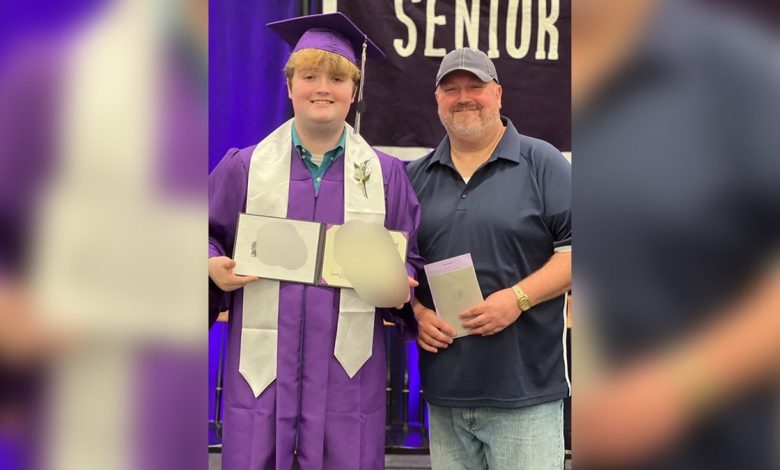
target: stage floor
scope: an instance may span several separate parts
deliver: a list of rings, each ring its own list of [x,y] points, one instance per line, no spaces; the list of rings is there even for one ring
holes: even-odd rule
[[[431,468],[430,463],[430,457],[427,455],[386,455],[385,460],[386,470],[409,470],[413,469],[418,470]],[[211,453],[209,456],[209,470],[221,470],[221,454],[215,453]]]
[[[385,456],[385,460],[386,470],[410,470],[431,469],[429,455],[406,455],[393,454]],[[221,470],[221,454],[215,453],[209,454],[209,470]],[[571,470],[571,461],[566,459],[564,469]]]

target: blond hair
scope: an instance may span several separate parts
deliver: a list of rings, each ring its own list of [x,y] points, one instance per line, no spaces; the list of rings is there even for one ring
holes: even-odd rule
[[[334,75],[345,75],[350,77],[357,88],[360,78],[360,71],[354,64],[344,57],[340,55],[319,49],[301,49],[290,56],[284,70],[288,81],[292,79],[296,69],[308,70],[321,69],[326,71]]]

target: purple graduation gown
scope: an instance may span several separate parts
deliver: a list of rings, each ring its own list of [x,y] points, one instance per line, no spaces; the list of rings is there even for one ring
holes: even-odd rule
[[[228,358],[224,372],[225,396],[222,464],[224,470],[291,469],[295,448],[301,469],[364,470],[384,468],[384,448],[386,401],[386,359],[382,318],[398,324],[405,339],[416,337],[416,327],[411,310],[377,309],[372,355],[351,380],[333,355],[339,307],[339,289],[281,282],[280,288],[278,334],[277,378],[257,399],[238,370],[242,319],[242,289],[222,296],[223,306],[230,309]],[[245,210],[249,165],[254,146],[240,150],[231,149],[209,177],[209,256],[232,255],[238,213]],[[319,193],[316,197],[311,174],[295,150],[292,150],[288,211],[288,218],[338,224],[344,223],[344,157],[338,158],[323,176]],[[389,229],[407,231],[410,235],[407,270],[412,276],[423,263],[417,252],[416,233],[419,223],[419,206],[401,161],[377,151],[382,170],[386,202],[385,226]],[[211,294],[219,294],[212,285]]]

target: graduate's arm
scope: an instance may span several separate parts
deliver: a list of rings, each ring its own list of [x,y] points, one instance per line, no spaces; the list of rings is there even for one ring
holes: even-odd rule
[[[406,269],[408,277],[416,282],[410,282],[410,288],[409,299],[414,299],[414,287],[418,278],[418,272],[423,269],[424,259],[420,256],[417,244],[417,232],[420,221],[420,210],[419,203],[406,173],[403,162],[394,158],[390,167],[386,195],[386,227],[390,230],[405,231],[408,235],[408,246],[406,264]],[[382,315],[385,320],[398,326],[402,338],[406,341],[411,341],[417,337],[417,324],[409,301],[399,309],[377,309]]]
[[[407,279],[410,290],[404,302],[396,306],[395,305],[395,309],[399,310],[403,309],[405,304],[411,301],[412,297],[413,289],[418,286],[419,286],[419,282],[414,278],[408,274]]]
[[[240,153],[239,149],[230,149],[209,176],[209,259],[208,263],[209,281],[209,316],[211,325],[219,313],[229,307],[229,300],[225,293],[237,289],[254,279],[240,278],[232,273],[234,263],[227,255],[232,252],[238,215],[245,208],[246,190],[248,179],[248,170],[239,158]]]
[[[236,263],[235,261],[225,256],[217,256],[209,258],[208,263],[208,270],[210,279],[224,292],[231,292],[240,288],[251,282],[258,280],[256,276],[239,276],[233,273]]]

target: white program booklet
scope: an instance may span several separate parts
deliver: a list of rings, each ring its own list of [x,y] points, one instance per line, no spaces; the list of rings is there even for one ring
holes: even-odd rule
[[[463,321],[458,315],[465,310],[484,301],[478,282],[470,254],[462,255],[433,263],[424,266],[429,285],[437,314],[456,330],[456,338],[470,334],[462,325]]]

